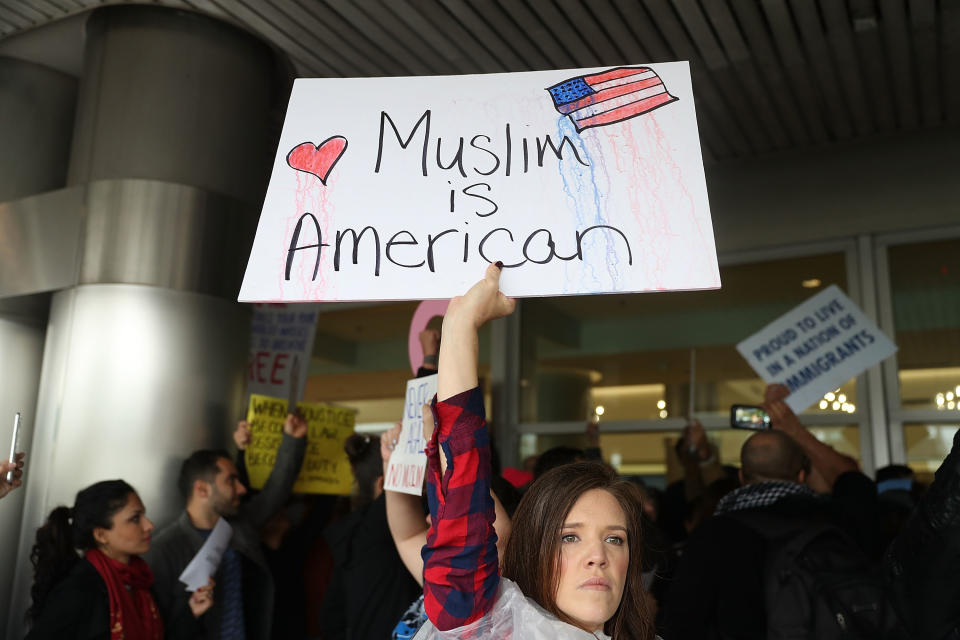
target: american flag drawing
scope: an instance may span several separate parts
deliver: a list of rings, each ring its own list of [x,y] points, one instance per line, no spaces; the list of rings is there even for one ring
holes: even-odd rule
[[[618,67],[596,74],[572,78],[547,88],[558,111],[570,117],[578,132],[585,129],[619,122],[648,112],[678,100],[668,92],[660,77],[649,67]]]

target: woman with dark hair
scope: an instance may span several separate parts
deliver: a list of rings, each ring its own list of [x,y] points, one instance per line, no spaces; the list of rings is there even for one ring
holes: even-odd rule
[[[27,640],[58,639],[160,640],[164,638],[193,638],[199,631],[199,626],[165,631],[151,589],[153,575],[146,563],[139,557],[149,549],[154,525],[145,515],[145,509],[135,490],[121,479],[96,483],[78,492],[73,508],[61,506],[53,510],[44,525],[39,529],[31,554],[35,579],[31,590],[32,604],[26,615],[32,624]],[[200,616],[212,606],[212,584],[195,592],[189,602],[195,618]]]
[[[428,498],[432,519],[424,554],[425,609],[430,620],[416,638],[473,638],[576,639],[653,640],[653,620],[641,580],[641,502],[637,489],[601,463],[574,463],[551,470],[533,483],[516,510],[500,573],[494,528],[494,506],[489,494],[490,450],[483,403],[477,380],[478,329],[488,321],[512,313],[515,303],[498,291],[502,264],[496,263],[464,296],[453,299],[445,316],[439,362],[438,395],[434,410],[438,425],[428,445]]]

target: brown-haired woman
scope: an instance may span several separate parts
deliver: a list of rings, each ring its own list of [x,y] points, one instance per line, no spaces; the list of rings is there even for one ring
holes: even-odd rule
[[[557,468],[539,478],[525,495],[513,517],[513,530],[506,548],[501,578],[493,528],[494,510],[489,494],[489,436],[484,418],[483,398],[477,385],[477,331],[486,321],[511,314],[515,303],[499,292],[500,264],[489,266],[484,278],[461,297],[453,299],[444,320],[439,362],[438,401],[434,407],[438,425],[428,446],[428,498],[433,522],[423,551],[425,607],[430,620],[416,638],[470,638],[579,639],[650,640],[654,638],[653,623],[641,582],[640,499],[634,486],[619,480],[613,471],[599,463],[578,463]]]

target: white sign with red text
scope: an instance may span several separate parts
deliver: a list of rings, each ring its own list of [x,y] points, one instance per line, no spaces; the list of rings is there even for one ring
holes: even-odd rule
[[[295,391],[298,399],[302,398],[312,353],[317,317],[316,305],[311,304],[259,304],[253,306],[253,313],[248,364],[247,399],[252,393],[274,397],[290,397],[290,384],[295,382],[298,387]],[[299,369],[295,374],[293,370],[295,360]]]
[[[437,391],[437,383],[438,375],[433,375],[409,380],[407,386],[401,432],[390,459],[386,474],[384,485],[384,489],[414,495],[421,495],[427,462],[425,451],[426,442],[423,437],[423,405],[429,403]]]

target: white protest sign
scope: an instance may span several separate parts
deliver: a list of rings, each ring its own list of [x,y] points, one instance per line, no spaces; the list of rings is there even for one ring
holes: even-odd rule
[[[293,88],[261,217],[239,297],[245,302],[437,299],[460,295],[479,279],[490,261],[504,261],[501,289],[511,297],[718,288],[720,284],[688,63],[677,62],[624,67],[460,76],[298,79]]]
[[[384,489],[416,495],[421,495],[427,460],[425,452],[426,443],[423,437],[423,405],[429,403],[437,391],[437,381],[438,375],[434,375],[408,380],[407,387],[404,414],[402,422],[402,429],[395,448],[391,455],[384,482]]]
[[[832,285],[774,321],[762,330],[737,345],[738,350],[751,366],[768,384],[779,383],[786,385],[791,392],[785,402],[798,414],[829,392],[896,352],[896,347],[837,286]]]
[[[210,578],[215,575],[232,536],[232,527],[225,519],[221,517],[200,549],[181,574],[178,579],[186,585],[186,590],[192,592],[208,584]]]
[[[290,385],[296,383],[295,398],[302,398],[313,349],[317,318],[316,306],[311,304],[263,304],[254,306],[251,324],[251,338],[248,361],[247,397],[254,394],[276,397],[289,397],[291,392]],[[296,359],[300,370],[294,375],[293,366]]]

